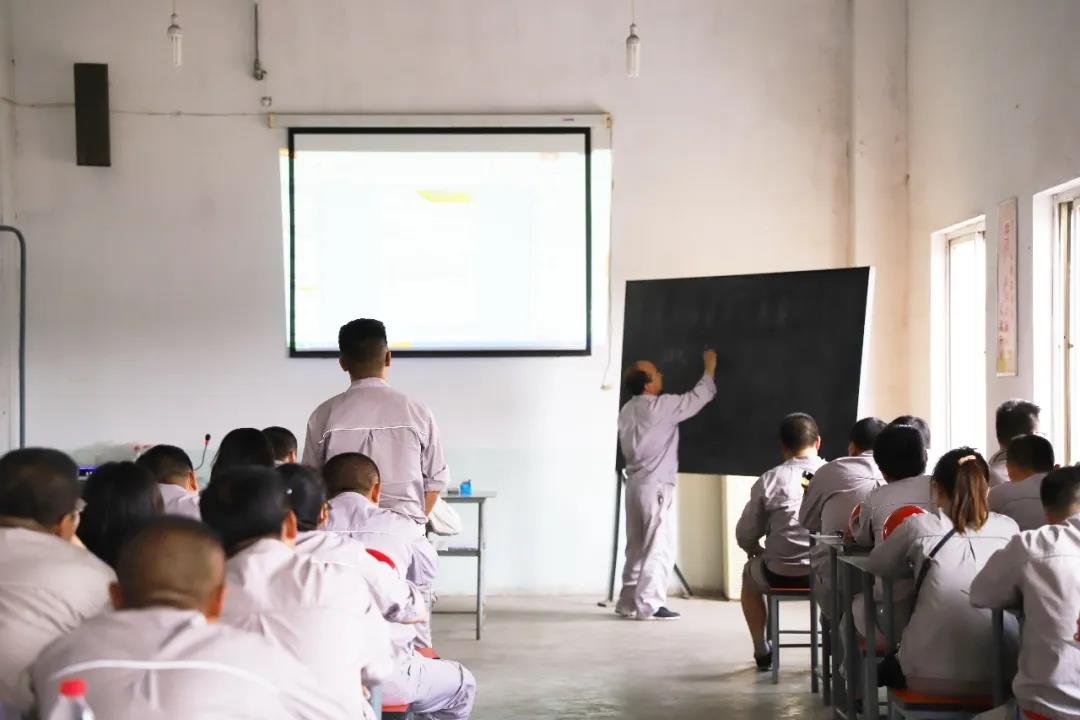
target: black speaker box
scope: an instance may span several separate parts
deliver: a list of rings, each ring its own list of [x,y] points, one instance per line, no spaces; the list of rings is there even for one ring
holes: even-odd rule
[[[84,63],[75,63],[74,68],[77,163],[81,166],[92,166],[107,167],[111,165],[109,117],[108,64]]]

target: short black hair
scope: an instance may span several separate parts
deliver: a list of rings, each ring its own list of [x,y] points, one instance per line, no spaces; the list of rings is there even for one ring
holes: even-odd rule
[[[1012,399],[1003,403],[997,408],[995,420],[996,436],[1001,447],[1005,447],[1011,439],[1020,435],[1033,434],[1038,430],[1041,407],[1031,402],[1019,399]]]
[[[164,514],[163,500],[156,480],[149,470],[133,462],[105,462],[88,477],[83,489],[83,497],[86,503],[77,532],[78,537],[88,549],[111,567],[115,568],[123,544],[149,522]]]
[[[274,464],[274,457],[270,442],[262,431],[255,428],[237,428],[226,434],[222,440],[213,461],[211,472],[211,479],[216,474],[229,468],[252,465],[272,468]]]
[[[782,446],[790,451],[799,451],[812,446],[819,440],[820,436],[818,427],[813,417],[805,413],[792,413],[785,417],[780,424],[779,435]]]
[[[306,532],[318,530],[319,516],[327,499],[326,486],[317,472],[306,466],[298,464],[284,464],[275,468],[287,487],[290,506],[297,518],[298,530]]]
[[[45,527],[55,526],[67,515],[75,511],[80,495],[77,465],[69,456],[58,450],[42,448],[26,448],[11,451],[0,458],[0,515],[33,521]]]
[[[1008,463],[1018,468],[1028,469],[1038,473],[1048,473],[1054,468],[1055,458],[1053,446],[1047,438],[1034,434],[1028,434],[1015,437],[1009,441],[1006,452],[1006,458]]]
[[[922,475],[926,472],[927,452],[924,436],[916,426],[904,424],[890,424],[878,435],[874,448],[874,460],[883,474],[894,480],[898,480]]]
[[[1051,471],[1042,482],[1040,490],[1041,501],[1045,510],[1060,515],[1068,516],[1080,503],[1080,466],[1068,466]]]
[[[278,426],[270,426],[262,430],[270,444],[275,462],[285,462],[288,458],[289,454],[297,451],[298,447],[298,442],[296,437],[291,431],[286,428]]]
[[[342,326],[339,331],[338,341],[340,354],[351,367],[373,371],[384,366],[388,344],[385,326],[381,321],[366,318],[351,321]]]
[[[187,477],[194,469],[192,461],[185,451],[176,446],[161,444],[150,448],[136,459],[135,463],[149,471],[159,484],[171,484],[178,479]]]
[[[168,607],[183,609],[202,610],[208,601],[222,586],[224,579],[224,553],[220,541],[209,527],[194,519],[172,515],[153,519],[131,536],[120,551],[115,569],[125,608]]]
[[[376,483],[380,482],[380,473],[377,464],[369,457],[360,453],[350,452],[336,455],[328,460],[323,468],[323,477],[329,497],[334,497],[344,492],[357,492],[366,496],[371,492]]]
[[[629,395],[635,397],[644,393],[645,388],[651,380],[649,373],[637,367],[631,367],[626,372],[624,376],[624,385],[626,390]]]
[[[925,450],[932,446],[932,440],[930,428],[927,422],[920,417],[912,415],[903,415],[896,418],[888,424],[893,425],[905,425],[913,427],[919,432],[922,437]]]
[[[213,476],[200,498],[200,509],[202,520],[218,534],[228,554],[233,555],[242,544],[264,537],[280,535],[282,524],[290,510],[286,486],[282,478],[273,468],[254,466],[240,466],[226,469]]]
[[[862,452],[872,451],[876,441],[882,430],[886,427],[886,423],[878,417],[868,417],[860,420],[853,426],[849,436],[849,441]]]

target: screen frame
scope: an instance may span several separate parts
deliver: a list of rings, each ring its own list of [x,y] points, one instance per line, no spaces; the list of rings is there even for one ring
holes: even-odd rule
[[[287,131],[289,230],[288,317],[287,350],[290,358],[337,358],[340,353],[336,350],[297,350],[296,343],[295,284],[296,242],[295,200],[295,138],[299,135],[357,134],[386,135],[555,135],[581,135],[584,143],[585,225],[585,347],[580,349],[510,349],[392,350],[394,357],[580,357],[592,355],[592,169],[592,128],[588,126],[559,127],[522,125],[491,127],[476,126],[464,127],[429,126],[415,127],[304,127],[290,126]]]

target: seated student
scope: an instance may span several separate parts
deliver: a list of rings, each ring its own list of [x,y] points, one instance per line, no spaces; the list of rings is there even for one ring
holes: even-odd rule
[[[408,516],[395,510],[379,507],[382,486],[379,469],[371,459],[359,453],[342,453],[331,458],[323,468],[323,476],[331,503],[325,531],[358,535],[368,546],[381,550],[393,559],[398,566],[406,568],[406,577],[426,595],[430,595],[437,569],[437,553],[425,536],[423,529]],[[418,626],[418,642],[427,648],[431,645],[430,629],[426,622]]]
[[[118,583],[110,587],[115,612],[105,613],[87,621],[46,648],[33,666],[33,683],[41,717],[48,717],[56,701],[59,682],[74,678],[86,681],[88,703],[98,718],[198,718],[223,717],[254,720],[316,718],[335,720],[346,717],[347,709],[330,697],[310,670],[285,651],[260,636],[215,623],[224,603],[224,553],[218,540],[207,526],[186,517],[163,517],[142,528],[121,550],[117,567]]]
[[[760,671],[771,668],[772,652],[766,637],[767,612],[764,597],[769,587],[807,587],[809,579],[809,538],[807,530],[799,525],[797,518],[803,494],[802,483],[806,475],[815,473],[825,462],[817,455],[821,440],[817,424],[811,416],[801,413],[788,415],[781,423],[779,436],[784,462],[761,476],[753,485],[750,498],[736,527],[736,538],[739,545],[751,557],[744,567],[741,602],[744,614],[754,645],[755,661]],[[765,537],[764,549],[759,543]]]
[[[164,507],[158,484],[148,470],[132,462],[109,462],[95,469],[83,486],[83,498],[86,504],[82,513],[77,535],[85,547],[107,564],[115,569],[121,547],[127,539],[148,522],[164,514]]]
[[[361,682],[368,686],[379,685],[394,672],[393,654],[385,622],[374,603],[362,573],[352,567],[320,563],[296,553],[294,546],[297,530],[296,517],[289,507],[285,483],[272,468],[252,466],[231,468],[214,475],[200,498],[202,519],[219,535],[227,552],[226,581],[229,587],[221,617],[223,622],[242,629],[255,631],[291,651],[300,661],[309,667],[337,700],[349,708],[349,717],[373,717],[373,713],[364,696]]]
[[[995,428],[999,449],[990,459],[991,477],[991,487],[1007,484],[1009,480],[1007,469],[1007,449],[1010,442],[1014,437],[1038,433],[1041,407],[1024,400],[1014,399],[1002,403],[996,411]]]
[[[154,477],[163,500],[165,513],[184,516],[199,519],[198,499],[198,486],[192,462],[186,452],[178,447],[167,445],[156,445],[145,452],[136,459],[135,463],[149,471]]]
[[[886,484],[875,489],[861,504],[861,509],[852,529],[854,542],[868,548],[881,541],[884,523],[893,512],[902,506],[913,505],[932,511],[935,507],[929,479],[925,474],[927,459],[925,435],[916,425],[890,424],[878,435],[874,450],[874,459],[881,472]]]
[[[222,440],[213,460],[211,470],[211,480],[219,473],[230,468],[248,466],[262,466],[272,468],[274,464],[273,451],[269,441],[262,431],[254,428],[237,428],[227,433]]]
[[[1024,610],[1018,673],[1013,681],[1013,691],[1021,710],[1057,720],[1080,717],[1080,640],[1073,642],[1073,632],[1080,638],[1080,623],[1076,618],[1080,593],[1080,467],[1073,466],[1050,471],[1041,484],[1041,500],[1048,523],[1041,528],[1014,536],[1005,548],[990,558],[971,584],[970,601],[977,608]],[[1001,708],[979,717],[1010,719],[1024,716],[1013,708]]]
[[[990,510],[1014,518],[1022,531],[1037,529],[1046,523],[1046,518],[1040,498],[1040,490],[1043,479],[1054,467],[1055,461],[1053,446],[1047,439],[1041,436],[1031,434],[1014,437],[1009,443],[1007,449],[1006,469],[1010,482],[992,488],[990,492]]]
[[[471,673],[459,663],[424,657],[415,651],[414,642],[417,636],[416,623],[427,618],[425,598],[405,577],[404,567],[398,572],[368,554],[363,543],[347,534],[320,532],[319,527],[325,523],[327,514],[325,487],[316,473],[305,465],[282,465],[278,469],[290,490],[289,498],[298,522],[297,552],[310,555],[316,561],[351,565],[363,571],[376,602],[390,626],[390,634],[396,653],[396,673],[383,684],[383,703],[389,705],[409,704],[416,715],[441,720],[464,720],[469,717],[475,695],[475,680]]]
[[[271,445],[275,465],[294,464],[298,462],[298,441],[294,434],[286,428],[278,426],[271,426],[261,430]]]
[[[866,499],[872,491],[883,483],[882,475],[873,458],[873,450],[877,437],[887,425],[875,416],[859,420],[852,429],[849,439],[848,456],[839,458],[820,467],[809,484],[802,500],[799,512],[799,523],[810,532],[828,535],[842,534],[847,530],[849,518],[854,507]],[[815,577],[815,589],[822,611],[827,614],[830,603],[831,592],[828,569],[829,551],[823,544],[814,548],[811,553],[811,563]]]
[[[28,668],[45,645],[108,607],[108,587],[115,577],[112,569],[89,552],[71,543],[78,525],[81,503],[76,464],[66,455],[56,450],[31,448],[11,451],[0,459],[0,717],[6,708],[22,713],[32,705]]]
[[[899,651],[891,671],[881,673],[889,687],[906,688],[921,694],[973,696],[991,694],[992,674],[993,641],[989,612],[972,608],[969,597],[972,581],[993,554],[1002,548],[1020,531],[1012,519],[988,511],[989,467],[981,455],[967,446],[947,452],[936,465],[931,479],[936,507],[935,511],[909,517],[893,531],[889,538],[876,545],[870,556],[869,571],[884,578],[916,577],[913,612],[901,635]]]

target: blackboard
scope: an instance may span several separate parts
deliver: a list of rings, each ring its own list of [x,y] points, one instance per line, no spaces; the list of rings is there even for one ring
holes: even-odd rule
[[[794,411],[813,414],[822,433],[822,456],[831,459],[846,454],[848,434],[857,417],[867,304],[872,270],[864,268],[733,276],[631,281],[626,284],[622,369],[637,360],[653,360],[664,376],[664,392],[686,393],[701,377],[703,349],[710,347],[717,351],[717,397],[699,415],[681,424],[680,472],[756,476],[782,461],[777,430],[782,417]],[[630,398],[623,387],[620,406]]]

